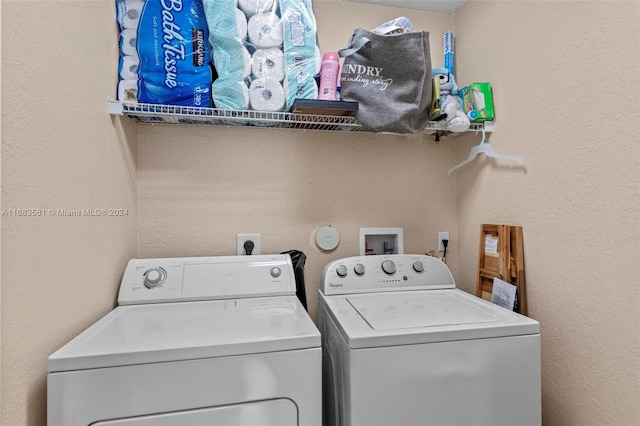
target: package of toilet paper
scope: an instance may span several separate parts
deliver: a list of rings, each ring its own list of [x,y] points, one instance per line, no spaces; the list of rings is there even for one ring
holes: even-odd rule
[[[208,26],[205,19],[202,0],[116,0],[117,21],[120,29],[120,53],[118,99],[123,101],[159,104],[205,107],[212,107],[211,92],[212,77]]]
[[[295,99],[318,99],[318,87],[315,77],[320,71],[322,56],[317,41],[317,27],[311,0],[279,0],[282,12],[282,17],[286,71],[285,89],[287,94],[286,108],[290,109]]]
[[[311,1],[289,0],[203,0],[204,11],[209,30],[213,64],[215,71],[212,87],[213,102],[217,108],[226,109],[269,111],[273,112],[288,110],[296,98],[317,99],[317,85],[314,77],[319,71],[321,59],[317,43],[315,18],[311,8]]]
[[[209,42],[212,48],[212,57],[215,70],[215,76],[212,86],[213,101],[216,108],[238,110],[245,110],[249,108],[249,89],[246,81],[251,72],[251,55],[243,41],[246,37],[248,23],[244,13],[236,7],[235,0],[203,0],[204,11],[209,31]]]

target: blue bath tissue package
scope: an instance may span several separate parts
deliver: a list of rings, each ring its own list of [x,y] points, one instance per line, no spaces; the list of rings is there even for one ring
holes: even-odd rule
[[[130,101],[136,97],[139,102],[147,103],[203,107],[212,107],[210,90],[212,81],[211,61],[208,29],[201,0],[162,0],[152,1],[130,0],[116,0],[117,20],[120,27],[120,86],[128,88],[128,92],[119,89],[119,100]],[[123,100],[123,93],[127,94]]]

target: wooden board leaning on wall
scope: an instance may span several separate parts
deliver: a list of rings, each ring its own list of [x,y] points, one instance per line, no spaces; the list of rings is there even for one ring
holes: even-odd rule
[[[482,224],[481,229],[479,246],[478,269],[476,288],[476,296],[481,297],[491,302],[494,277],[517,286],[517,302],[515,311],[527,316],[523,240],[523,231],[521,226]]]

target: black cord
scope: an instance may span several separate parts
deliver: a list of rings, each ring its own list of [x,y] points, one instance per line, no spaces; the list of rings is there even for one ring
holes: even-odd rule
[[[250,240],[246,240],[248,241],[245,241],[243,246],[245,250],[245,254],[247,255],[251,255],[254,248],[254,242]]]
[[[443,239],[442,242],[444,248],[443,257],[442,259],[443,263],[446,263],[446,253],[447,251],[448,241],[447,239]]]

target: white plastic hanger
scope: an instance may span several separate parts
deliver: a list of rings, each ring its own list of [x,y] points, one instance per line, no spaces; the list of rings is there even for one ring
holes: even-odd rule
[[[484,127],[482,130],[482,140],[480,144],[472,147],[468,158],[453,168],[449,169],[448,173],[449,175],[454,171],[464,166],[473,160],[480,153],[484,153],[486,156],[501,159],[516,161],[521,164],[523,164],[522,158],[518,156],[507,154],[498,153],[494,152],[490,143],[486,140]]]

